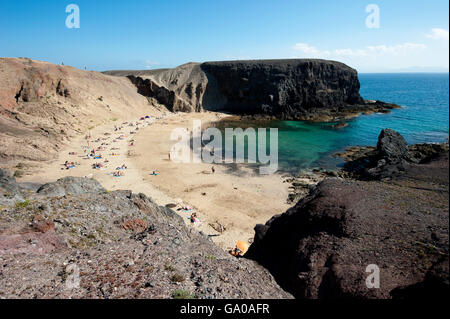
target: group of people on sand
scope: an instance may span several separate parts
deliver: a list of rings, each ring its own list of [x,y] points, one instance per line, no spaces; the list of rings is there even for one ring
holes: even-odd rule
[[[105,132],[103,137],[93,138],[90,132],[86,134],[84,138],[87,142],[87,146],[83,146],[84,151],[84,155],[79,156],[88,160],[92,159],[99,160],[103,160],[103,162],[96,162],[91,164],[92,169],[101,169],[107,167],[108,159],[104,159],[102,154],[99,154],[99,152],[107,151],[107,147],[112,143],[116,143],[127,138],[121,132],[126,124],[127,125],[135,129],[129,134],[134,134],[141,128],[151,124],[147,120],[152,118],[148,115],[139,118],[134,122],[123,122],[122,125],[114,125],[114,132],[119,135],[110,141],[112,133],[108,132]],[[129,168],[124,164],[116,168],[116,170],[111,174],[116,177],[124,176],[124,170]],[[68,170],[81,164],[71,161],[72,162],[66,161],[62,166],[61,170]],[[113,151],[109,156],[120,156],[113,150],[121,150],[117,146],[109,149]],[[135,144],[134,138],[128,141],[128,146],[134,146]],[[77,152],[69,152],[69,156],[76,156]],[[157,175],[160,173],[154,170],[151,175]],[[94,147],[96,143],[98,147]],[[98,143],[102,143],[99,146]]]
[[[73,162],[70,162],[66,160],[64,164],[62,165],[65,166],[61,169],[65,169],[68,170],[72,168],[74,168],[78,165],[79,165],[78,163],[71,161]]]

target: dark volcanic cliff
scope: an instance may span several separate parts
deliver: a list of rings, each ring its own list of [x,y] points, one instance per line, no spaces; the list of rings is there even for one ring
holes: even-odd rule
[[[208,109],[223,109],[236,113],[254,113],[273,114],[288,118],[300,118],[310,113],[323,109],[338,111],[348,105],[364,103],[359,94],[360,84],[355,70],[339,62],[319,60],[268,60],[262,61],[211,62],[202,64],[201,68],[206,74],[209,79],[214,78],[215,84],[207,86],[203,101],[203,108]],[[214,96],[218,92],[223,99],[221,104],[217,105]]]
[[[355,70],[340,62],[308,59],[292,59],[290,60],[266,60],[190,63],[171,69],[144,71],[111,71],[106,73],[111,75],[126,76],[137,86],[140,93],[155,99],[172,111],[192,112],[205,110],[224,111],[239,114],[262,114],[284,119],[307,120],[329,120],[339,117],[360,112],[382,111],[396,106],[383,103],[365,102],[359,94],[360,84]]]

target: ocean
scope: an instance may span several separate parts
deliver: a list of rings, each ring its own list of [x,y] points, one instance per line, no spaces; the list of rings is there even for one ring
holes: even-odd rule
[[[335,169],[343,164],[342,159],[336,159],[332,155],[350,146],[376,145],[378,136],[381,130],[385,128],[391,128],[401,133],[409,144],[428,142],[443,142],[448,140],[449,132],[449,73],[411,74],[359,74],[361,88],[360,92],[362,97],[369,100],[379,100],[398,104],[403,107],[386,114],[379,114],[363,115],[348,121],[348,126],[340,129],[334,128],[334,123],[310,123],[294,121],[274,121],[270,123],[270,127],[278,128],[279,140],[279,171],[296,172],[302,169],[316,168]]]

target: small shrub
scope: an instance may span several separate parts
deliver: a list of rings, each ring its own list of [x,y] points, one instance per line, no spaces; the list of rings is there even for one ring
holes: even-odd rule
[[[16,168],[21,169],[22,169],[26,168],[26,164],[22,162],[19,162],[16,166]]]
[[[165,270],[167,271],[171,271],[171,272],[175,270],[173,266],[168,262],[166,262],[165,266]]]
[[[211,255],[206,255],[208,256],[204,256],[206,257],[204,258],[214,261],[217,259],[216,257]]]
[[[21,170],[16,170],[14,174],[15,179],[16,178],[20,178],[24,176],[24,172]]]
[[[177,290],[175,290],[172,294],[172,298],[175,299],[194,299],[194,295],[187,291],[186,291],[179,289]]]
[[[30,204],[29,200],[27,200],[23,202],[17,202],[16,204],[16,208],[25,208],[29,206]]]
[[[172,282],[176,283],[177,282],[182,282],[186,279],[183,276],[177,273],[175,274],[170,278]]]

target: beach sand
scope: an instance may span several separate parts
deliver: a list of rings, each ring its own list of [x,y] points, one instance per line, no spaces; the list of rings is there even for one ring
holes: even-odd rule
[[[20,179],[21,182],[51,182],[65,176],[94,177],[108,190],[130,190],[136,193],[143,193],[153,199],[158,205],[178,204],[174,209],[189,225],[210,236],[213,241],[225,250],[233,248],[238,240],[251,241],[254,235],[255,224],[264,223],[274,215],[282,213],[290,207],[286,202],[290,186],[280,174],[262,175],[245,165],[233,166],[222,164],[213,165],[216,173],[212,173],[211,164],[201,163],[175,163],[168,158],[169,151],[176,142],[170,140],[172,129],[181,127],[192,130],[193,120],[201,120],[204,124],[228,116],[220,113],[206,112],[204,113],[181,113],[177,114],[167,113],[159,115],[160,119],[153,118],[143,121],[136,119],[126,121],[122,120],[95,128],[90,132],[91,137],[88,148],[85,136],[78,137],[59,153],[59,158],[51,163],[45,163],[38,169]],[[85,155],[90,149],[99,147],[103,143],[110,145],[104,145],[105,150],[95,152],[102,155],[102,159],[88,159]],[[126,165],[127,169],[122,171],[124,175],[116,178],[112,174],[121,165]],[[66,161],[80,163],[76,167],[67,170],[62,166]],[[188,220],[193,212],[197,213],[200,222],[193,224]],[[92,163],[101,163],[105,166],[100,169],[92,169]],[[140,122],[138,131],[135,126],[128,126],[130,122]],[[114,125],[124,127],[119,131],[114,131]],[[184,211],[181,206],[190,206],[192,210]],[[151,175],[151,171],[157,171],[158,175]],[[134,146],[131,146],[130,140],[134,140]],[[68,155],[75,151],[77,155]],[[106,158],[109,162],[103,163]]]

